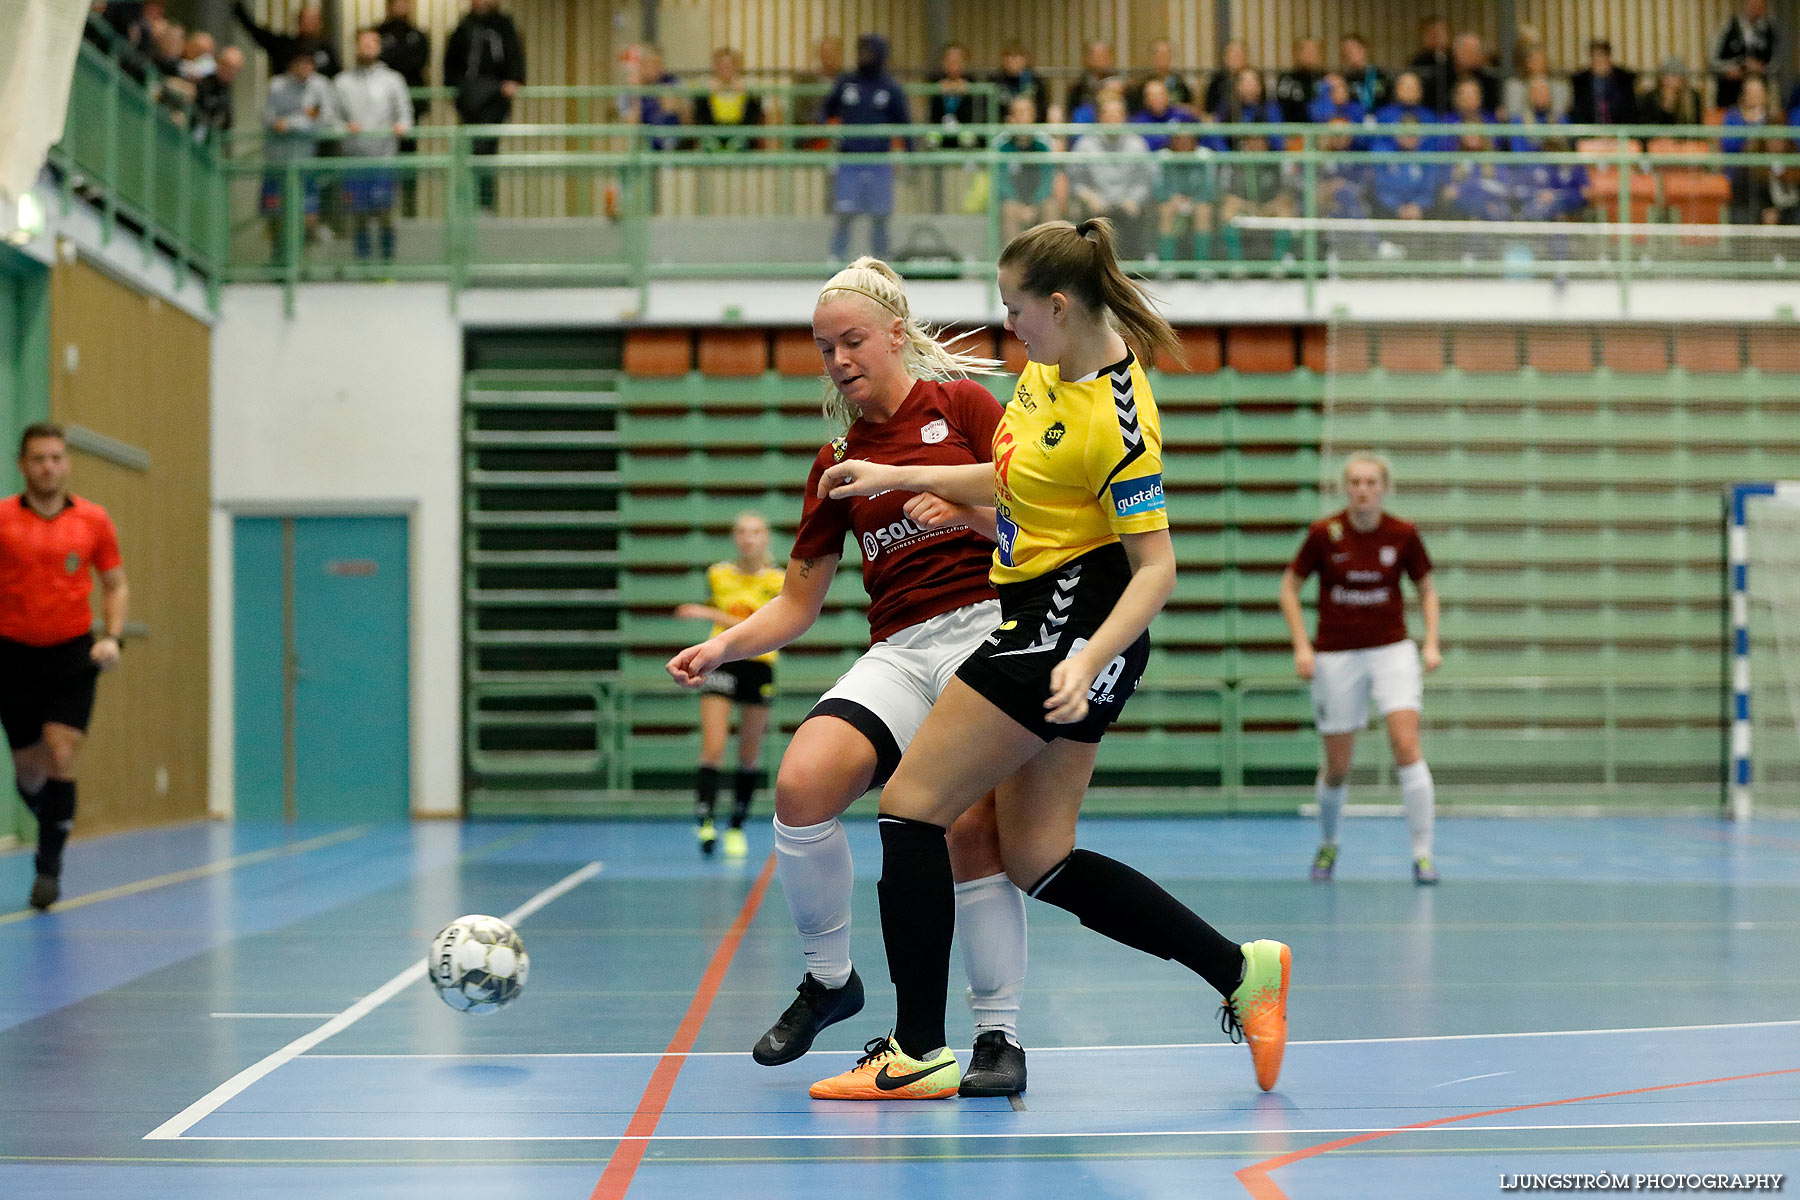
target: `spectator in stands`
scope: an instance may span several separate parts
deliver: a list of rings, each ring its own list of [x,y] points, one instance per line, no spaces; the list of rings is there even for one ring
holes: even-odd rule
[[[1116,97],[1124,101],[1127,91],[1126,82],[1122,77],[1114,76],[1102,81],[1092,100],[1073,110],[1069,116],[1070,123],[1093,124],[1097,120],[1100,107],[1107,98]]]
[[[1512,124],[1519,126],[1561,125],[1567,122],[1567,115],[1557,111],[1554,104],[1552,82],[1546,76],[1538,75],[1529,82],[1522,105],[1512,118]],[[1514,136],[1511,148],[1517,150],[1529,150],[1537,148],[1544,139]]]
[[[1167,37],[1154,39],[1149,48],[1149,70],[1128,92],[1128,107],[1135,114],[1143,109],[1145,88],[1152,82],[1161,82],[1171,104],[1183,108],[1189,108],[1193,105],[1194,94],[1187,78],[1175,69],[1172,44]]]
[[[154,81],[159,98],[163,103],[179,112],[185,112],[196,95],[193,82],[184,77],[182,71],[182,57],[186,43],[186,30],[180,24],[161,18],[155,25],[149,57],[159,77]]]
[[[216,67],[215,42],[211,34],[204,31],[193,31],[188,34],[182,53],[179,69],[182,78],[195,83],[213,73]]]
[[[946,131],[938,135],[935,144],[961,148],[978,148],[981,141],[968,132],[947,132],[965,125],[990,123],[985,97],[971,91],[971,80],[967,73],[969,51],[962,43],[951,42],[944,47],[940,60],[940,71],[930,80],[939,89],[931,98],[928,109],[928,122]]]
[[[239,47],[228,45],[217,52],[214,71],[196,83],[195,105],[198,126],[203,130],[221,133],[229,131],[233,125],[233,89],[244,62],[243,52]]]
[[[1366,219],[1372,216],[1368,201],[1370,168],[1352,158],[1329,158],[1318,167],[1317,180],[1320,212],[1324,215],[1341,219]],[[1320,150],[1338,156],[1356,148],[1357,140],[1352,131],[1359,122],[1340,115],[1327,119],[1334,131],[1319,140]]]
[[[1341,74],[1334,72],[1325,76],[1321,82],[1319,93],[1308,110],[1308,119],[1314,123],[1328,123],[1341,120],[1353,124],[1360,124],[1369,113],[1361,103],[1353,98],[1350,86]]]
[[[1172,135],[1158,156],[1156,197],[1158,204],[1159,230],[1157,257],[1163,264],[1185,258],[1204,262],[1214,258],[1214,219],[1218,197],[1218,169],[1211,149],[1200,146],[1195,133],[1182,130]],[[1182,242],[1191,236],[1191,242],[1184,256]]]
[[[1492,122],[1496,115],[1484,105],[1484,91],[1479,80],[1471,76],[1465,76],[1458,79],[1452,94],[1452,112],[1444,119],[1449,123],[1472,124],[1484,124]]]
[[[1070,168],[1070,188],[1074,211],[1071,218],[1078,223],[1090,217],[1109,216],[1117,228],[1121,258],[1136,259],[1145,257],[1148,225],[1156,180],[1156,169],[1144,138],[1127,127],[1127,106],[1121,89],[1107,94],[1100,100],[1096,129],[1077,138],[1071,149],[1077,153],[1109,155],[1110,161],[1095,160],[1078,163]]]
[[[882,34],[864,34],[857,39],[857,68],[840,76],[825,100],[821,116],[827,121],[851,125],[909,124],[911,118],[905,92],[887,69],[888,41]],[[872,163],[849,161],[837,168],[834,180],[834,211],[836,219],[830,248],[833,261],[847,261],[852,223],[858,214],[870,217],[872,255],[885,259],[888,245],[888,223],[893,207],[893,167],[885,162]],[[838,141],[838,149],[845,155],[879,154],[894,149],[897,140],[890,136],[847,136]]]
[[[270,168],[262,181],[261,206],[271,237],[273,263],[285,263],[288,248],[284,228],[287,174],[280,164],[317,157],[317,134],[335,124],[335,106],[330,86],[316,70],[316,55],[310,47],[296,43],[284,71],[271,78],[264,107],[265,144],[264,157]],[[315,174],[302,168],[299,172],[305,241],[310,244],[317,231],[319,208],[319,185]]]
[[[811,69],[795,73],[793,81],[797,86],[830,90],[844,70],[844,56],[842,39],[833,34],[820,38],[815,50],[815,66]],[[802,125],[820,125],[825,123],[823,109],[825,94],[803,95],[796,98],[794,104],[794,123]],[[829,142],[815,138],[810,144],[815,148],[829,148]]]
[[[1662,65],[1655,85],[1639,101],[1637,118],[1640,123],[1655,125],[1701,125],[1704,120],[1704,112],[1698,91],[1689,84],[1686,64],[1678,57],[1669,57]]]
[[[1576,124],[1633,124],[1637,119],[1635,74],[1614,65],[1610,40],[1597,38],[1590,41],[1590,67],[1572,78],[1571,121]]]
[[[1021,94],[1030,95],[1037,113],[1047,113],[1049,101],[1048,89],[1044,80],[1032,69],[1029,51],[1019,42],[1007,44],[1001,55],[1001,70],[989,79],[1000,89],[1000,99],[1010,118],[1012,101]]]
[[[1503,105],[1503,88],[1501,80],[1489,67],[1487,52],[1481,36],[1473,32],[1465,32],[1456,38],[1452,59],[1455,75],[1452,83],[1449,108],[1455,108],[1455,87],[1465,80],[1474,80],[1480,87],[1480,106],[1485,112],[1494,113]]]
[[[1391,98],[1391,84],[1386,74],[1370,61],[1367,41],[1361,34],[1353,32],[1345,35],[1340,41],[1340,74],[1348,87],[1351,101],[1367,113],[1375,113],[1388,104]]]
[[[455,90],[454,102],[460,123],[467,125],[497,125],[509,121],[514,98],[525,79],[525,49],[512,18],[499,10],[499,0],[470,0],[469,10],[453,30],[445,45],[442,82]],[[492,213],[497,207],[497,182],[491,169],[476,171],[479,207]],[[499,138],[482,136],[471,140],[471,152],[479,157],[498,154]]]
[[[1715,102],[1719,108],[1729,108],[1739,101],[1744,82],[1748,79],[1767,77],[1780,35],[1773,19],[1768,15],[1766,0],[1744,0],[1740,11],[1727,19],[1714,40],[1711,61],[1716,83]]]
[[[674,127],[685,123],[685,105],[679,92],[671,91],[634,91],[618,100],[619,117],[623,123],[659,127]],[[681,87],[681,78],[666,70],[660,47],[645,42],[634,47],[627,65],[626,81],[631,87],[673,89]],[[673,137],[652,137],[648,143],[651,148],[659,150],[674,149],[680,140]]]
[[[1000,172],[999,181],[1003,241],[1009,242],[1025,230],[1044,221],[1058,219],[1067,206],[1068,180],[1052,162],[1027,160],[1008,163]],[[1038,112],[1030,95],[1022,92],[1012,98],[1007,111],[1007,124],[1020,127],[1020,132],[999,139],[996,149],[1001,153],[1038,155],[1053,152],[1055,147],[1049,138],[1030,129],[1038,121]]]
[[[1458,219],[1494,221],[1511,219],[1513,197],[1506,174],[1501,165],[1492,161],[1465,160],[1455,164],[1450,171],[1443,198],[1449,211]],[[1457,138],[1457,149],[1470,154],[1491,152],[1495,147],[1492,139],[1483,134],[1466,132]],[[1468,102],[1479,103],[1479,88],[1466,79],[1459,87],[1467,84],[1476,94]],[[1473,249],[1480,254],[1488,251],[1478,243]]]
[[[742,78],[742,56],[736,49],[721,47],[714,50],[712,56],[713,73],[706,92],[697,97],[694,104],[694,125],[716,128],[752,128],[763,125],[766,118],[762,98],[748,90]],[[701,144],[704,149],[725,149],[740,151],[750,147],[750,139],[742,134],[729,135],[714,134],[702,137]]]
[[[374,28],[381,39],[381,61],[400,75],[410,90],[427,87],[427,73],[431,52],[429,36],[413,22],[414,0],[387,0],[385,20]],[[403,171],[400,176],[402,213],[410,219],[416,212],[417,175],[411,171]],[[429,100],[417,99],[412,101],[412,124],[416,126],[423,122],[430,108]],[[398,145],[399,153],[405,155],[417,153],[418,140],[411,136],[401,136]]]
[[[1419,22],[1420,49],[1410,61],[1409,67],[1419,79],[1424,106],[1435,113],[1446,112],[1449,107],[1455,72],[1451,49],[1451,33],[1449,21],[1443,16],[1429,16]]]
[[[1296,194],[1286,166],[1275,161],[1227,162],[1219,170],[1219,222],[1227,258],[1238,262],[1245,258],[1244,241],[1235,221],[1238,216],[1292,216],[1296,210]],[[1218,119],[1223,123],[1246,124],[1277,123],[1282,119],[1279,107],[1264,96],[1262,73],[1248,67],[1238,74],[1233,95]],[[1282,150],[1281,139],[1252,134],[1230,137],[1226,148],[1240,153],[1259,153]],[[1279,261],[1287,256],[1292,234],[1284,230],[1275,234],[1271,256]]]
[[[1528,221],[1565,221],[1577,218],[1587,206],[1588,170],[1578,163],[1547,163],[1540,160],[1508,165],[1504,174],[1517,209],[1518,219]],[[1514,149],[1549,154],[1567,153],[1572,147],[1565,137],[1547,137],[1525,144],[1523,139],[1514,139]]]
[[[1151,133],[1150,127],[1174,123],[1178,124],[1196,121],[1196,115],[1184,108],[1173,105],[1166,86],[1160,79],[1151,79],[1144,85],[1141,109],[1130,116],[1131,123],[1146,127],[1140,130],[1152,151],[1160,151],[1168,145],[1168,135],[1164,133]]]
[[[1727,174],[1731,189],[1731,224],[1780,224],[1796,205],[1796,188],[1791,170],[1761,164],[1729,168]],[[1762,132],[1763,128],[1781,125],[1780,115],[1767,104],[1767,83],[1761,75],[1749,74],[1742,81],[1737,103],[1725,112],[1724,126]],[[1762,136],[1721,138],[1720,148],[1723,153],[1789,153],[1792,147],[1784,136]]]
[[[1559,123],[1566,118],[1570,108],[1571,90],[1568,80],[1551,76],[1547,55],[1541,46],[1533,46],[1520,56],[1522,67],[1518,74],[1506,81],[1502,96],[1503,115],[1508,119],[1516,119],[1534,105],[1531,92],[1536,81],[1542,79],[1547,87],[1547,106],[1536,108],[1536,123]]]
[[[1419,77],[1411,71],[1401,72],[1394,82],[1392,102],[1375,113],[1377,124],[1432,124],[1437,122],[1437,114],[1425,104],[1423,84]]]
[[[1414,220],[1423,219],[1436,203],[1444,181],[1442,165],[1403,158],[1389,158],[1374,168],[1371,186],[1378,213],[1384,217]],[[1377,115],[1378,125],[1435,123],[1434,114],[1423,106],[1423,88],[1418,76],[1408,70],[1395,80],[1394,101]],[[1392,152],[1402,152],[1434,148],[1434,141],[1410,134],[1402,136],[1385,135],[1378,140],[1372,148]]]
[[[316,4],[309,4],[301,8],[295,18],[295,30],[292,34],[279,33],[256,22],[241,0],[233,0],[232,10],[236,18],[268,56],[270,75],[282,72],[295,53],[305,52],[312,57],[316,74],[328,79],[335,76],[341,68],[338,54],[325,36],[322,9]]]
[[[404,77],[381,61],[382,38],[372,27],[357,34],[355,66],[334,80],[338,107],[347,136],[342,145],[346,157],[393,159],[399,153],[399,139],[413,127],[413,112]],[[393,260],[395,243],[393,212],[398,191],[396,174],[391,170],[348,173],[343,180],[344,199],[354,227],[354,251],[358,260],[369,260],[373,251],[369,228],[377,228],[382,261]]]
[[[1308,122],[1312,104],[1318,96],[1324,75],[1323,46],[1319,39],[1311,37],[1296,39],[1294,46],[1294,66],[1278,75],[1273,99],[1284,121],[1294,123]]]
[[[105,22],[121,38],[135,48],[142,49],[149,45],[152,20],[164,16],[163,0],[104,0],[97,6]]]
[[[1103,83],[1117,74],[1113,47],[1109,42],[1097,39],[1086,44],[1083,60],[1083,72],[1071,86],[1065,97],[1065,107],[1073,115],[1085,105],[1097,105],[1098,92]],[[1072,120],[1081,120],[1072,116]]]
[[[1246,44],[1238,39],[1227,43],[1221,53],[1221,66],[1208,80],[1202,99],[1202,112],[1215,116],[1229,104],[1234,93],[1238,74],[1248,67],[1248,52]]]

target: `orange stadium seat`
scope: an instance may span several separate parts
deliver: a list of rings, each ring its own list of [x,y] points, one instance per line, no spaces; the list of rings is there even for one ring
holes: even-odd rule
[[[1313,325],[1302,328],[1302,354],[1304,366],[1318,373],[1364,373],[1372,366],[1368,329],[1338,329],[1335,336],[1331,327],[1326,325]]]
[[[1779,327],[1751,327],[1747,332],[1747,347],[1750,366],[1767,372],[1800,373],[1800,330],[1792,326]]]
[[[1730,198],[1729,182],[1724,173],[1686,164],[1673,164],[1657,168],[1663,203],[1673,221],[1688,224],[1718,224],[1723,222]],[[1651,154],[1707,153],[1715,149],[1715,144],[1702,140],[1656,138],[1647,143]]]
[[[1509,329],[1474,326],[1454,328],[1451,337],[1451,361],[1453,366],[1466,372],[1508,372],[1516,370],[1519,364],[1519,351],[1516,331]]]
[[[1669,363],[1669,338],[1667,330],[1654,328],[1625,327],[1603,331],[1600,339],[1601,361],[1608,369],[1622,373],[1655,374],[1666,371]]]
[[[1285,373],[1294,369],[1297,360],[1295,329],[1286,325],[1254,325],[1229,328],[1225,336],[1227,365],[1241,373]]]
[[[1185,367],[1163,352],[1158,354],[1156,368],[1163,372],[1209,374],[1217,371],[1222,364],[1221,333],[1218,328],[1208,327],[1183,327],[1175,330],[1186,360]]]
[[[1005,370],[1011,374],[1016,375],[1022,372],[1028,360],[1027,352],[1023,343],[1009,331],[1002,330],[1000,337],[1000,351],[999,356],[1003,361]]]
[[[1620,178],[1617,157],[1622,150],[1633,155],[1641,151],[1640,144],[1634,139],[1584,138],[1577,141],[1577,152],[1604,160],[1589,166],[1589,199],[1601,221],[1616,221],[1619,216]],[[1634,223],[1646,222],[1656,200],[1656,179],[1633,168],[1628,174],[1629,202],[1629,220]]]
[[[1526,364],[1536,370],[1553,373],[1580,373],[1591,372],[1595,365],[1593,339],[1589,331],[1540,326],[1527,328],[1525,335]]]
[[[674,377],[686,374],[692,367],[693,333],[686,329],[633,329],[627,332],[623,356],[624,368],[627,374],[642,377]]]
[[[823,371],[821,355],[813,340],[811,329],[790,329],[777,330],[774,336],[773,360],[775,372],[788,377],[804,377],[820,375]]]
[[[1709,328],[1679,327],[1675,335],[1675,365],[1692,372],[1736,372],[1742,367],[1739,330],[1731,328]]]
[[[700,332],[698,362],[703,375],[719,377],[746,377],[759,375],[768,368],[768,334],[763,329],[708,329]]]
[[[1445,369],[1442,331],[1435,327],[1390,327],[1380,330],[1376,361],[1379,366],[1389,371],[1411,373],[1434,373]]]

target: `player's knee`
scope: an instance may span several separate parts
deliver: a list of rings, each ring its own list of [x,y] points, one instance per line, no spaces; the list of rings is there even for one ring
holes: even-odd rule
[[[1335,768],[1328,767],[1320,772],[1326,787],[1335,788],[1341,786],[1348,780],[1350,772],[1348,767]]]
[[[1006,844],[1001,847],[1006,874],[1018,888],[1027,892],[1069,856],[1075,848],[1073,837],[1063,838],[1035,838],[1023,844]]]
[[[777,776],[775,794],[775,817],[783,824],[792,827],[802,827],[822,823],[840,815],[849,803],[839,790],[820,786],[820,773],[799,768],[784,760]]]
[[[956,877],[964,881],[986,877],[1001,872],[1004,868],[999,841],[997,822],[990,805],[978,805],[957,819],[950,827],[947,836],[948,847]]]

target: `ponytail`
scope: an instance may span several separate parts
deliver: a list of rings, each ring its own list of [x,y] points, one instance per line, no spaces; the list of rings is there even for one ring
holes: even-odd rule
[[[1011,241],[1000,256],[999,266],[1019,268],[1021,289],[1038,297],[1060,292],[1072,296],[1096,314],[1107,315],[1145,368],[1154,364],[1159,352],[1185,365],[1182,345],[1166,319],[1157,311],[1148,295],[1125,275],[1117,263],[1115,223],[1104,217],[1091,217],[1077,225],[1064,221],[1045,222],[1029,229]]]
[[[820,292],[819,303],[839,292],[851,292],[864,296],[889,315],[901,319],[902,343],[900,353],[906,372],[916,379],[946,380],[999,372],[1003,364],[999,360],[953,349],[956,344],[974,335],[975,331],[945,339],[943,330],[925,325],[913,317],[901,277],[887,263],[865,255],[834,275]],[[823,409],[827,419],[846,428],[860,415],[827,380]]]

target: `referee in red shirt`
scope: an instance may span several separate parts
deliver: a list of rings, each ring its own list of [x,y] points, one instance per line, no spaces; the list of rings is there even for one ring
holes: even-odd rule
[[[66,487],[70,466],[64,430],[53,423],[29,425],[21,437],[19,465],[27,486],[19,496],[0,502],[0,720],[10,745],[18,791],[40,825],[35,878],[28,902],[44,910],[59,898],[63,852],[76,812],[75,760],[92,712],[97,675],[118,664],[129,596],[114,524],[101,506],[72,495]],[[105,633],[96,640],[92,632],[90,569],[100,574]]]

